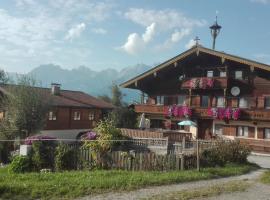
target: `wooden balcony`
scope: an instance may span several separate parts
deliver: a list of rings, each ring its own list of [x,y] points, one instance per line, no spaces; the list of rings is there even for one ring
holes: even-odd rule
[[[183,81],[181,87],[184,89],[201,89],[199,88],[191,88],[190,85],[190,81],[192,81],[194,79],[198,79],[198,80],[202,78],[203,79],[212,79],[213,81],[213,87],[209,88],[210,89],[220,89],[227,88],[228,84],[228,78],[226,77],[214,77],[210,78],[204,77],[200,77],[196,78],[187,78],[184,80]]]
[[[259,109],[253,108],[255,109],[239,109],[241,110],[240,119],[238,120],[255,120],[270,121],[270,109]],[[169,106],[159,105],[152,105],[142,104],[138,104],[136,105],[135,106],[135,112],[139,113],[143,113],[160,115],[164,115],[165,112],[168,107]],[[192,117],[199,118],[206,118],[210,119],[213,118],[208,115],[208,108],[195,107],[191,107],[192,109]]]

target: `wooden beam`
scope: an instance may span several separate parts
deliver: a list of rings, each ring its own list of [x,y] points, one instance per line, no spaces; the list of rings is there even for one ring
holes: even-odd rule
[[[224,64],[226,59],[224,58],[226,57],[221,57],[221,63]]]
[[[200,52],[198,48],[197,47],[196,54],[198,57]]]

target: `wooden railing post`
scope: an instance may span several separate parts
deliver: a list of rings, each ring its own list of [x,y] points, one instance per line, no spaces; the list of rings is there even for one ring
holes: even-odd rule
[[[197,145],[197,169],[199,172],[200,168],[200,164],[199,151],[199,140],[197,139],[196,143],[197,143],[196,147]]]

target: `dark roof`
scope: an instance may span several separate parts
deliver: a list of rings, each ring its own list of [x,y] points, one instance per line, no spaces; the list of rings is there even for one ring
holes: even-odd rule
[[[44,96],[44,99],[48,99],[49,100],[51,105],[53,106],[72,107],[96,108],[107,109],[111,109],[115,107],[110,103],[109,103],[80,91],[62,90],[60,90],[60,94],[58,95],[53,95],[51,92],[51,88],[34,87],[34,90],[35,89]],[[13,89],[11,88],[18,87],[18,85],[10,84],[0,84],[0,92],[5,93],[3,94],[7,94],[11,93],[9,91]]]
[[[158,71],[169,66],[174,63],[183,59],[192,54],[202,52],[215,56],[216,56],[229,60],[233,61],[252,66],[256,68],[262,69],[265,70],[270,71],[270,65],[265,64],[252,60],[233,55],[225,53],[226,52],[217,51],[212,49],[206,48],[200,45],[195,45],[195,46],[188,50],[164,62],[141,74],[119,85],[122,87],[128,88],[130,85],[136,83],[137,81],[149,76]]]

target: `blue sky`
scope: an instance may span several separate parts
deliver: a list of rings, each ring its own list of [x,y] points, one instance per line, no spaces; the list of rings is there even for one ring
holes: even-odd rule
[[[214,21],[216,13],[218,13],[218,21],[223,27],[217,41],[216,49],[270,64],[270,28],[269,24],[270,14],[270,0],[157,0],[108,0],[102,1],[80,0],[1,0],[0,5],[0,67],[7,71],[25,73],[42,64],[52,63],[57,64],[68,70],[83,65],[95,70],[102,70],[108,68],[120,69],[140,63],[151,65],[162,62],[188,49],[192,44],[192,39],[196,36],[200,37],[200,43],[206,47],[211,47],[211,38],[209,27]]]

